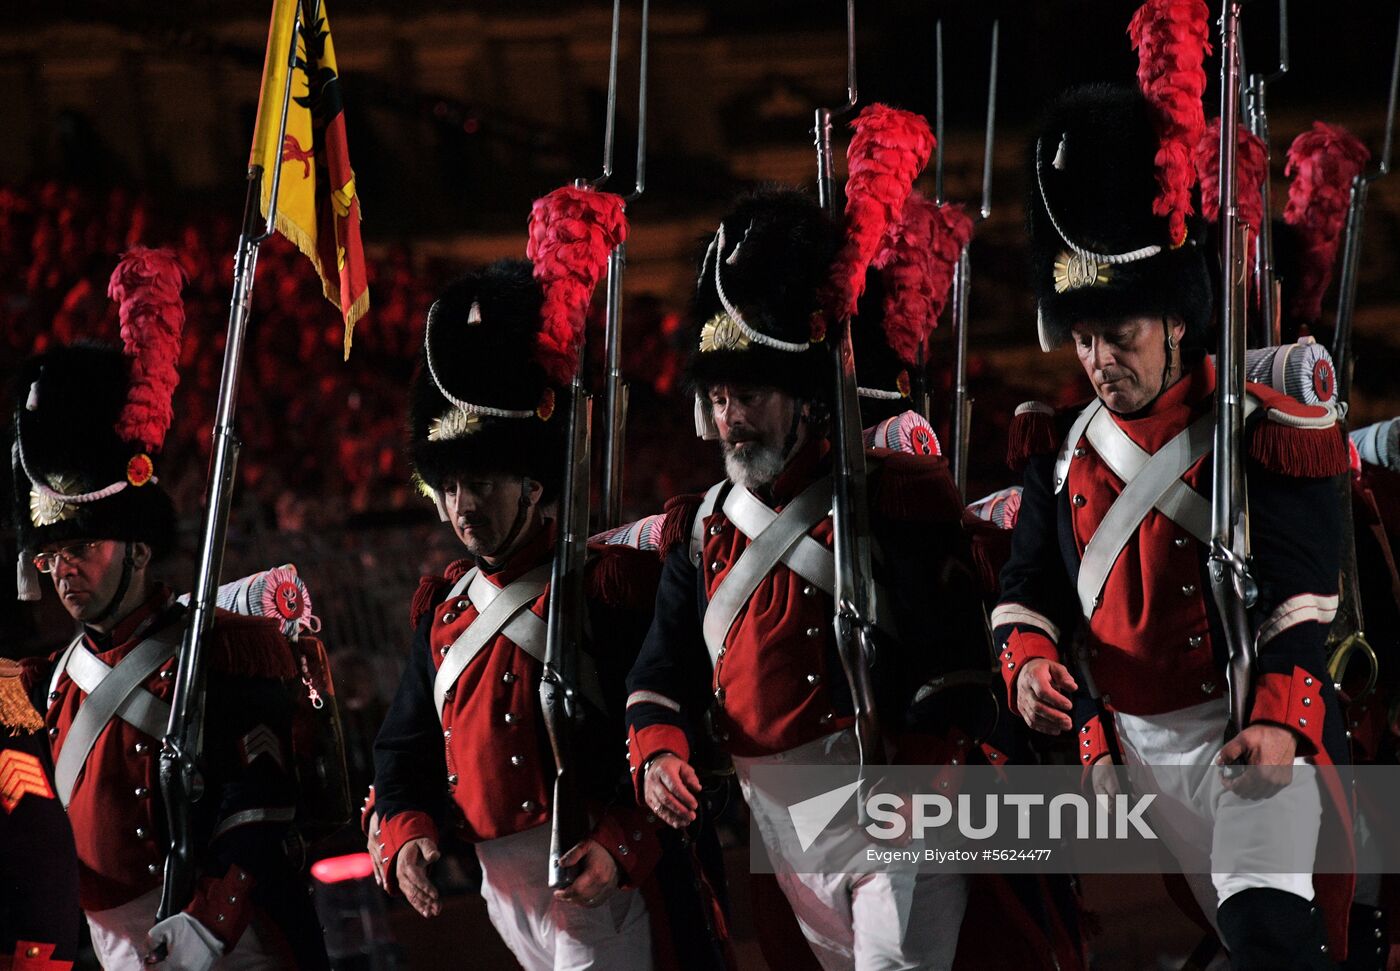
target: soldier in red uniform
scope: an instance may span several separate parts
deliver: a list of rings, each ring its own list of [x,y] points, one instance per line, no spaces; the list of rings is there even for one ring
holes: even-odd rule
[[[201,764],[205,793],[193,810],[198,881],[194,898],[181,912],[155,923],[167,847],[166,819],[158,788],[158,760],[187,612],[154,574],[154,565],[174,544],[175,510],[159,483],[159,447],[168,426],[179,340],[179,267],[171,255],[144,251],[129,254],[113,277],[141,290],[121,306],[126,349],[82,344],[48,351],[23,365],[17,390],[13,463],[23,596],[39,596],[36,570],[50,575],[61,603],[80,628],[70,645],[49,659],[25,663],[23,678],[44,714],[57,794],[68,811],[76,844],[80,900],[103,967],[135,971],[160,944],[167,954],[159,966],[178,969],[320,967],[327,961],[305,883],[283,849],[298,805],[291,744],[293,708],[284,680],[295,676],[291,650],[276,620],[219,613],[210,639],[205,741]],[[148,327],[153,311],[163,326]]]
[[[748,783],[755,767],[774,762],[852,764],[855,760],[851,695],[836,652],[831,589],[831,451],[827,433],[833,365],[812,324],[841,233],[813,199],[797,191],[777,191],[751,196],[725,217],[701,268],[695,318],[702,322],[689,366],[700,429],[721,442],[727,478],[704,495],[671,501],[663,528],[664,565],[652,628],[628,683],[628,740],[638,798],[674,827],[685,828],[697,817],[699,750],[714,741],[732,761],[784,892],[814,953],[825,967],[950,967],[966,900],[965,879],[947,874],[798,874],[782,864],[784,850],[798,845],[785,812]],[[876,562],[879,656],[875,673],[879,707],[896,762],[965,760],[974,743],[947,721],[958,704],[929,684],[940,674],[989,668],[982,617],[960,523],[962,505],[942,458],[868,449],[870,516],[879,551]],[[756,557],[759,537],[778,523],[804,537],[772,561]],[[928,617],[938,617],[938,641],[929,636]]]
[[[1041,339],[1048,348],[1072,339],[1096,398],[1057,419],[1029,408],[1024,420],[1044,422],[1040,432],[1018,436],[1041,444],[1027,462],[1023,499],[992,625],[1011,704],[1032,729],[1051,734],[1074,732],[1083,765],[1105,764],[1116,750],[1129,765],[1176,765],[1213,797],[1216,839],[1249,840],[1254,801],[1284,789],[1295,763],[1345,763],[1346,741],[1322,648],[1336,608],[1341,518],[1335,476],[1346,472],[1346,455],[1333,413],[1251,383],[1244,445],[1253,564],[1260,595],[1250,614],[1259,650],[1246,727],[1227,741],[1226,642],[1210,591],[1206,560],[1210,525],[1211,443],[1216,373],[1203,348],[1212,307],[1210,277],[1197,241],[1171,247],[1165,218],[1153,214],[1158,143],[1147,101],[1135,90],[1098,87],[1069,92],[1052,109],[1033,146],[1031,225]],[[1220,872],[1187,876],[1201,909],[1219,931],[1235,968],[1327,967],[1345,951],[1350,878],[1329,875]],[[1344,827],[1328,827],[1339,794],[1324,785],[1285,790],[1306,858],[1339,834],[1338,855],[1349,853]],[[1212,774],[1225,762],[1250,766],[1240,778],[1215,784]],[[1095,784],[1111,788],[1109,773],[1099,773]]]
[[[442,578],[426,578],[413,600],[414,635],[407,667],[375,746],[376,781],[365,814],[372,855],[385,889],[402,894],[426,918],[439,914],[441,903],[428,871],[449,838],[473,844],[483,873],[481,890],[494,926],[526,969],[712,967],[721,962],[716,925],[695,890],[703,884],[691,867],[689,850],[632,802],[620,746],[624,678],[649,623],[658,570],[654,555],[626,546],[595,547],[586,573],[589,647],[583,661],[582,690],[588,711],[577,748],[583,761],[576,773],[590,807],[593,829],[563,860],[582,869],[569,888],[552,892],[547,879],[554,761],[544,728],[539,692],[556,524],[546,511],[558,497],[564,466],[564,389],[550,386],[537,359],[542,294],[527,262],[506,261],[464,279],[446,290],[429,311],[422,366],[413,386],[410,421],[413,468],[471,558],[452,563]]]

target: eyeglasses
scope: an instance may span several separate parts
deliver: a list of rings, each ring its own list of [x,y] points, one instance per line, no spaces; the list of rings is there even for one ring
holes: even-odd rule
[[[84,562],[103,541],[102,540],[73,544],[54,551],[37,554],[33,559],[33,563],[36,569],[42,573],[51,574],[57,569],[62,561],[74,565]]]

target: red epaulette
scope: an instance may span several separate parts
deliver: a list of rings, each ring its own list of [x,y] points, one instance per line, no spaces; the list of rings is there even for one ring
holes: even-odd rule
[[[690,534],[692,521],[704,499],[704,494],[686,494],[668,499],[663,508],[663,524],[658,545],[659,558],[664,560],[674,547],[686,545],[690,542]]]
[[[432,575],[421,576],[419,585],[412,598],[409,613],[410,627],[416,629],[422,618],[444,598],[449,588],[471,568],[471,560],[461,559],[450,563],[442,576]]]
[[[1018,475],[1022,473],[1029,457],[1054,453],[1060,443],[1057,434],[1056,412],[1052,406],[1040,401],[1026,401],[1017,406],[1008,427],[1006,462],[1009,469]]]
[[[871,474],[871,508],[873,512],[890,520],[908,522],[957,524],[961,522],[964,507],[946,460],[941,456],[927,456],[872,448],[867,453],[869,469]]]
[[[1297,477],[1321,478],[1345,474],[1350,466],[1347,445],[1337,426],[1337,413],[1332,407],[1303,404],[1292,397],[1267,386],[1250,382],[1246,386],[1247,393],[1260,403],[1247,432],[1248,455],[1269,471]]]
[[[654,605],[662,564],[652,551],[620,545],[590,544],[590,557],[586,574],[586,590],[588,598],[610,607],[634,610],[649,610]]]
[[[232,676],[288,679],[296,674],[289,642],[282,632],[279,621],[270,617],[254,617],[218,609],[208,644],[210,670]]]

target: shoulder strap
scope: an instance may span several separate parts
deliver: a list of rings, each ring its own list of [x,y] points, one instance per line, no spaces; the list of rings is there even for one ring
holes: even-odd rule
[[[704,545],[704,521],[712,515],[729,490],[731,483],[726,479],[715,484],[706,492],[693,520],[690,536],[689,554],[692,564],[699,565]]]
[[[455,595],[463,593],[456,587],[463,587],[479,612],[477,618],[463,631],[449,648],[434,680],[434,699],[436,709],[441,719],[447,691],[484,647],[499,634],[504,633],[517,613],[545,593],[552,565],[546,563],[528,572],[503,588],[498,588],[476,570],[468,572],[475,575],[465,584],[461,581],[454,587]],[[543,628],[543,622],[531,612],[527,611]],[[476,598],[470,597],[474,587]]]
[[[762,580],[795,544],[826,516],[830,508],[832,495],[830,477],[823,477],[801,493],[757,535],[730,569],[710,600],[703,619],[703,634],[713,664],[717,660],[728,632],[739,612]]]
[[[137,689],[166,661],[173,657],[178,649],[184,628],[184,624],[172,624],[146,638],[113,669],[84,701],[67,734],[55,768],[55,783],[65,808],[69,803],[77,780],[97,739],[130,694]]]
[[[1097,397],[1083,409],[1072,425],[1060,448],[1054,467],[1054,491],[1057,495],[1063,488],[1067,480],[1069,469],[1077,443],[1084,433],[1089,423],[1103,407],[1102,401]]]

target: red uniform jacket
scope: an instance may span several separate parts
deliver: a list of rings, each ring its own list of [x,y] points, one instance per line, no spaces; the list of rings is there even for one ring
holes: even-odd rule
[[[259,905],[282,927],[301,964],[314,966],[325,962],[318,935],[304,932],[316,928],[302,879],[294,873],[282,844],[295,818],[296,784],[291,747],[293,703],[284,682],[295,673],[291,651],[276,621],[220,611],[206,647],[208,660],[205,747],[201,757],[206,793],[193,810],[199,877],[195,898],[186,909],[232,949]],[[73,789],[69,810],[79,863],[79,896],[84,911],[95,911],[120,906],[161,885],[168,838],[159,788],[159,741],[117,716],[99,734]],[[107,637],[87,630],[83,643],[104,663],[114,668],[148,636],[186,621],[186,612],[160,586],[146,602],[121,621]],[[40,663],[27,662],[26,681],[32,693],[43,696],[50,746],[56,763],[86,694],[63,672],[50,691],[53,668],[61,654]],[[144,682],[143,688],[168,704],[173,691],[176,658],[169,659]]]
[[[1082,635],[1099,701],[1080,694],[1073,717],[1081,760],[1088,765],[1110,749],[1112,727],[1099,711],[1147,715],[1181,709],[1224,695],[1227,654],[1220,622],[1210,594],[1205,545],[1156,508],[1149,511],[1114,562],[1091,617],[1084,619],[1075,585],[1086,547],[1125,486],[1085,437],[1064,444],[1073,454],[1066,481],[1056,493],[1054,453],[1030,456],[1011,557],[1001,574],[1002,594],[991,620],[1011,706],[1015,708],[1014,679],[1028,660],[1043,656],[1075,667],[1070,638]],[[1346,472],[1346,450],[1332,413],[1251,383],[1247,390],[1260,403],[1246,427],[1245,442],[1253,574],[1260,591],[1251,619],[1259,635],[1255,681],[1249,709],[1251,721],[1282,725],[1298,734],[1298,753],[1324,764],[1348,761],[1345,733],[1322,651],[1337,601],[1341,522],[1336,476]],[[1144,452],[1153,453],[1194,421],[1212,413],[1215,371],[1207,360],[1135,418],[1109,416]],[[1208,451],[1181,479],[1209,499],[1213,458]],[[1329,931],[1335,951],[1345,948],[1345,907],[1329,907]],[[1350,897],[1350,882],[1318,877],[1319,899]]]
[[[468,561],[451,564],[446,578],[425,578],[415,602],[416,632],[404,677],[375,745],[376,781],[365,816],[377,809],[391,889],[396,855],[406,842],[425,835],[437,840],[444,826],[461,839],[478,843],[523,831],[549,822],[554,767],[539,705],[540,663],[500,632],[472,660],[448,692],[441,721],[434,702],[433,681],[447,647],[477,619],[477,609],[466,600],[443,600],[450,584],[467,572]],[[626,798],[626,767],[617,748],[623,679],[648,620],[657,569],[653,555],[629,547],[595,546],[586,572],[591,632],[607,632],[606,638],[594,638],[593,656],[613,720],[602,713],[584,720],[592,734],[576,748],[587,760],[580,775],[590,792],[596,824],[592,837],[612,854],[627,882],[635,886],[645,878],[662,854],[656,826]],[[505,567],[486,576],[502,588],[530,570],[550,561],[554,547],[553,530],[542,530],[537,539],[516,554]],[[544,618],[548,600],[548,589],[527,608]]]
[[[835,645],[832,598],[780,562],[761,580],[729,629],[723,654],[712,668],[702,636],[703,608],[750,542],[719,508],[703,522],[703,547],[698,566],[689,557],[688,542],[700,501],[693,497],[670,502],[663,532],[664,566],[654,622],[628,684],[629,754],[637,777],[648,758],[667,750],[690,760],[700,717],[712,708],[716,740],[730,754],[753,756],[784,751],[851,725],[852,704]],[[875,577],[886,589],[898,638],[882,638],[875,679],[884,725],[902,750],[928,752],[928,733],[945,734],[930,721],[935,708],[947,714],[956,708],[945,694],[932,703],[915,703],[915,692],[939,673],[990,667],[975,577],[961,524],[962,505],[942,458],[869,450],[871,519],[878,548]],[[825,441],[807,444],[772,485],[770,506],[778,511],[831,468]],[[808,534],[830,548],[832,534],[830,517],[819,522]]]

